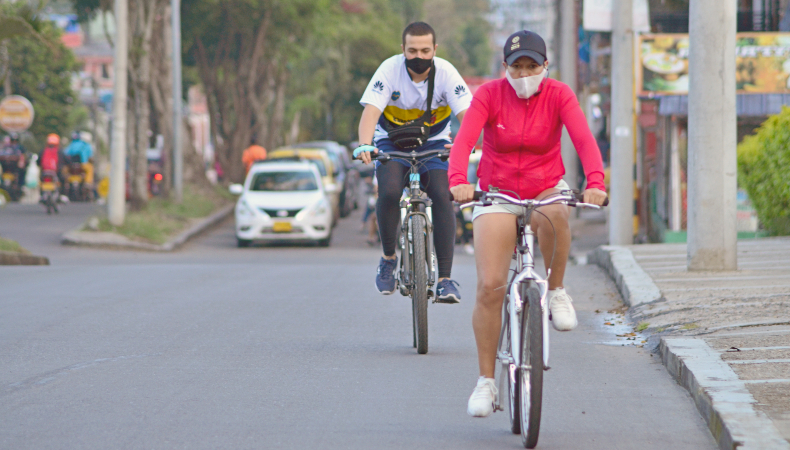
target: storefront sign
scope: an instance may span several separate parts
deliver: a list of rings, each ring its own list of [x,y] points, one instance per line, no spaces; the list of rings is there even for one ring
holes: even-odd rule
[[[21,132],[25,131],[32,125],[34,118],[34,110],[32,104],[24,97],[15,95],[11,95],[4,98],[0,103],[0,127],[7,132]]]
[[[736,88],[738,93],[790,93],[790,33],[738,33],[736,39]],[[687,95],[689,86],[688,65],[689,49],[689,36],[685,34],[641,35],[639,46],[640,61],[637,77],[639,95],[646,96],[653,94],[668,94]]]

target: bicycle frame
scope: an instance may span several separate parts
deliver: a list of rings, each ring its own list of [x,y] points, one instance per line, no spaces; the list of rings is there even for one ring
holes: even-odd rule
[[[539,288],[541,296],[540,301],[543,326],[543,355],[544,367],[548,370],[549,348],[549,341],[548,318],[549,310],[546,304],[546,300],[548,289],[548,282],[535,272],[533,251],[534,245],[534,233],[529,222],[525,211],[523,215],[518,216],[518,232],[519,242],[515,251],[516,265],[516,272],[513,276],[508,286],[508,293],[504,309],[510,329],[511,351],[510,356],[505,352],[498,352],[497,358],[502,366],[497,382],[499,392],[504,392],[505,372],[510,379],[512,383],[516,383],[516,370],[530,370],[530,366],[523,364],[521,352],[521,313],[524,307],[524,301],[521,297],[519,288],[522,283],[529,281],[535,282]],[[501,395],[496,398],[495,409],[503,410]],[[502,327],[499,341],[500,345],[506,337],[506,328]]]
[[[413,256],[413,248],[416,230],[410,229],[410,218],[415,215],[424,216],[427,228],[425,232],[426,246],[426,257],[431,258],[427,262],[429,270],[428,278],[429,298],[434,295],[430,288],[434,286],[436,278],[435,255],[432,236],[433,230],[432,219],[432,200],[422,197],[422,191],[420,187],[420,176],[415,165],[412,165],[409,177],[409,187],[410,197],[400,201],[401,231],[402,231],[400,244],[401,248],[401,270],[402,284],[406,289],[405,295],[410,295],[413,288],[413,278],[410,270],[406,270],[406,260],[405,255]],[[415,266],[410,260],[409,269]]]

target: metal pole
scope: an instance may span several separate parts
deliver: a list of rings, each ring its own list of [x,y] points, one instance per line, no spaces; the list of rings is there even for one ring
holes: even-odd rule
[[[577,86],[577,33],[576,0],[561,0],[559,4],[560,8],[560,41],[559,66],[561,81],[570,86],[575,93]],[[563,127],[561,151],[565,169],[565,180],[572,189],[579,188],[578,184],[579,160],[567,130]]]
[[[736,45],[737,9],[736,0],[692,0],[690,4],[689,107],[688,138],[688,232],[687,261],[689,270],[737,270],[736,192],[737,174],[736,146],[737,142],[736,89]]]
[[[110,184],[108,199],[108,216],[110,223],[116,226],[122,226],[125,220],[126,176],[126,150],[127,128],[126,118],[127,110],[127,94],[128,32],[128,5],[127,0],[115,0],[114,7],[114,12],[116,20],[116,33],[114,53],[113,121],[111,155],[111,173],[109,178]]]
[[[612,46],[611,138],[611,168],[610,195],[609,238],[610,245],[633,245],[634,227],[634,142],[633,119],[634,108],[633,89],[633,11],[632,0],[614,0]]]
[[[183,164],[182,131],[183,122],[182,111],[183,102],[182,99],[182,75],[181,52],[181,33],[180,0],[171,0],[172,40],[173,108],[173,183],[175,194],[175,201],[179,203],[183,200]]]

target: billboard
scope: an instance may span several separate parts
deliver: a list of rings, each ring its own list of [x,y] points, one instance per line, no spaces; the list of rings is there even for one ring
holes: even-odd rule
[[[738,33],[736,37],[736,88],[738,93],[790,93],[790,33]],[[646,34],[640,36],[638,53],[639,55],[638,68],[636,76],[639,96],[649,96],[653,94],[687,95],[689,86],[688,68],[689,46],[689,34]]]

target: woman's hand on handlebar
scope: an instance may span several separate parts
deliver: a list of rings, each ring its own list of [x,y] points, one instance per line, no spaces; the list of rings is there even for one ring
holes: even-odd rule
[[[366,164],[370,164],[372,162],[371,153],[377,154],[379,152],[377,148],[371,145],[361,145],[353,151],[354,158],[359,159]]]
[[[606,192],[599,189],[593,188],[584,190],[583,195],[584,203],[592,204],[600,206],[603,206],[607,196]]]
[[[463,204],[474,200],[475,189],[475,185],[471,184],[462,184],[450,188],[450,192],[452,193],[454,201]]]

